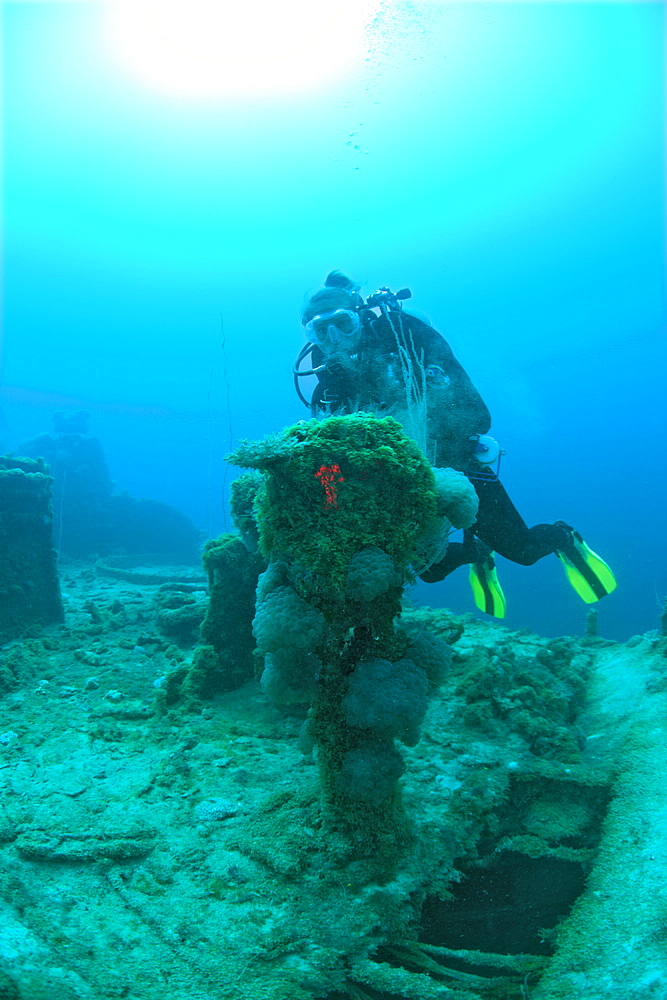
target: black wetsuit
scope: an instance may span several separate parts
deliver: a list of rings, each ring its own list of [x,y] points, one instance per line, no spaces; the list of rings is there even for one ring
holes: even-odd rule
[[[312,352],[313,369],[327,364],[318,374],[318,384],[312,396],[312,412],[333,414],[366,411],[379,415],[396,415],[400,421],[409,416],[410,386],[405,383],[411,381],[419,394],[425,386],[428,405],[425,431],[427,456],[434,466],[466,470],[474,451],[473,435],[484,434],[490,429],[491,419],[489,410],[444,338],[431,327],[417,318],[401,312],[391,313],[390,320],[367,310],[363,315],[363,332],[355,354],[344,352],[326,355],[316,346]]]
[[[573,547],[569,526],[562,523],[548,524],[539,524],[529,528],[515,507],[497,476],[488,468],[473,460],[466,472],[467,478],[472,482],[479,500],[477,519],[470,529],[464,530],[462,543],[454,542],[449,544],[444,559],[432,565],[419,576],[426,582],[438,582],[462,564],[481,562],[493,551],[516,563],[527,566],[533,564],[545,556],[558,550],[567,552]]]
[[[454,468],[464,472],[473,485],[479,499],[478,519],[464,534],[463,543],[450,543],[444,559],[423,573],[421,579],[436,583],[462,564],[482,561],[490,549],[521,565],[531,565],[548,554],[568,546],[570,537],[566,526],[559,524],[540,524],[530,528],[525,524],[496,475],[474,458],[475,435],[488,433],[491,422],[489,410],[444,338],[429,325],[404,312],[390,313],[390,319],[367,312],[363,316],[363,332],[355,354],[326,355],[316,346],[312,353],[313,368],[325,366],[318,374],[318,384],[313,394],[312,407],[314,413],[346,413],[366,410],[381,415],[405,410],[410,388],[406,381],[427,389],[427,456],[435,466]]]

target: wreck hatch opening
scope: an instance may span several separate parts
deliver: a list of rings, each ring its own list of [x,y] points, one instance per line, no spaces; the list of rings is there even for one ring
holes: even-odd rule
[[[451,886],[453,899],[445,901],[436,897],[427,897],[422,910],[419,940],[424,943],[455,949],[478,950],[486,953],[548,955],[554,951],[542,932],[552,928],[569,913],[574,903],[585,887],[585,871],[581,863],[550,857],[533,858],[518,852],[504,852],[492,866],[485,867],[475,866],[462,870],[463,880]],[[473,971],[470,964],[465,964],[465,969]]]

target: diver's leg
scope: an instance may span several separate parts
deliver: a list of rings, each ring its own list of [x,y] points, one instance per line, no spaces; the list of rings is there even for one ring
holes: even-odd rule
[[[432,583],[440,581],[460,566],[465,564],[481,562],[489,555],[489,547],[476,538],[472,530],[468,529],[463,532],[463,542],[449,542],[445,557],[440,561],[432,565],[418,576],[425,582]]]
[[[559,520],[553,524],[541,524],[528,528],[512,503],[497,477],[487,469],[469,474],[479,498],[478,516],[472,530],[494,551],[521,565],[531,565],[548,554],[555,552],[565,569],[568,582],[585,602],[592,603],[611,593],[617,585],[613,572],[604,560],[589,548],[577,531],[565,522]]]
[[[506,558],[522,565],[531,565],[547,555],[568,545],[570,538],[567,528],[562,522],[554,524],[538,524],[530,529],[516,509],[497,476],[487,468],[467,473],[480,500],[477,519],[471,530],[494,551]]]

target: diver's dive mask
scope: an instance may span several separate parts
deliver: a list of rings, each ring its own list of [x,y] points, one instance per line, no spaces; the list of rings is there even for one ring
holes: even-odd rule
[[[341,347],[353,347],[362,323],[356,311],[341,308],[317,314],[306,324],[305,329],[310,341],[325,351]]]

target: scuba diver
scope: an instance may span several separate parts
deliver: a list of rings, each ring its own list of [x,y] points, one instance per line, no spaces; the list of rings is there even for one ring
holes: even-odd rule
[[[464,532],[462,542],[449,543],[445,556],[420,573],[421,580],[437,583],[462,564],[470,564],[470,580],[477,608],[500,619],[505,615],[506,603],[495,569],[494,553],[528,567],[553,552],[562,562],[569,582],[585,603],[593,603],[613,591],[617,585],[609,566],[587,546],[578,532],[564,521],[527,527],[492,468],[502,453],[496,441],[487,435],[491,424],[490,412],[444,338],[427,323],[403,310],[402,303],[412,295],[407,288],[392,293],[386,286],[363,301],[359,285],[337,270],[327,276],[324,287],[309,297],[301,315],[308,339],[292,370],[297,394],[314,416],[366,411],[397,418],[434,466],[452,468],[464,473],[475,489],[479,503],[476,522]],[[303,376],[316,376],[317,382],[310,401],[302,394],[299,381]],[[301,366],[308,357],[311,363],[305,370]]]

